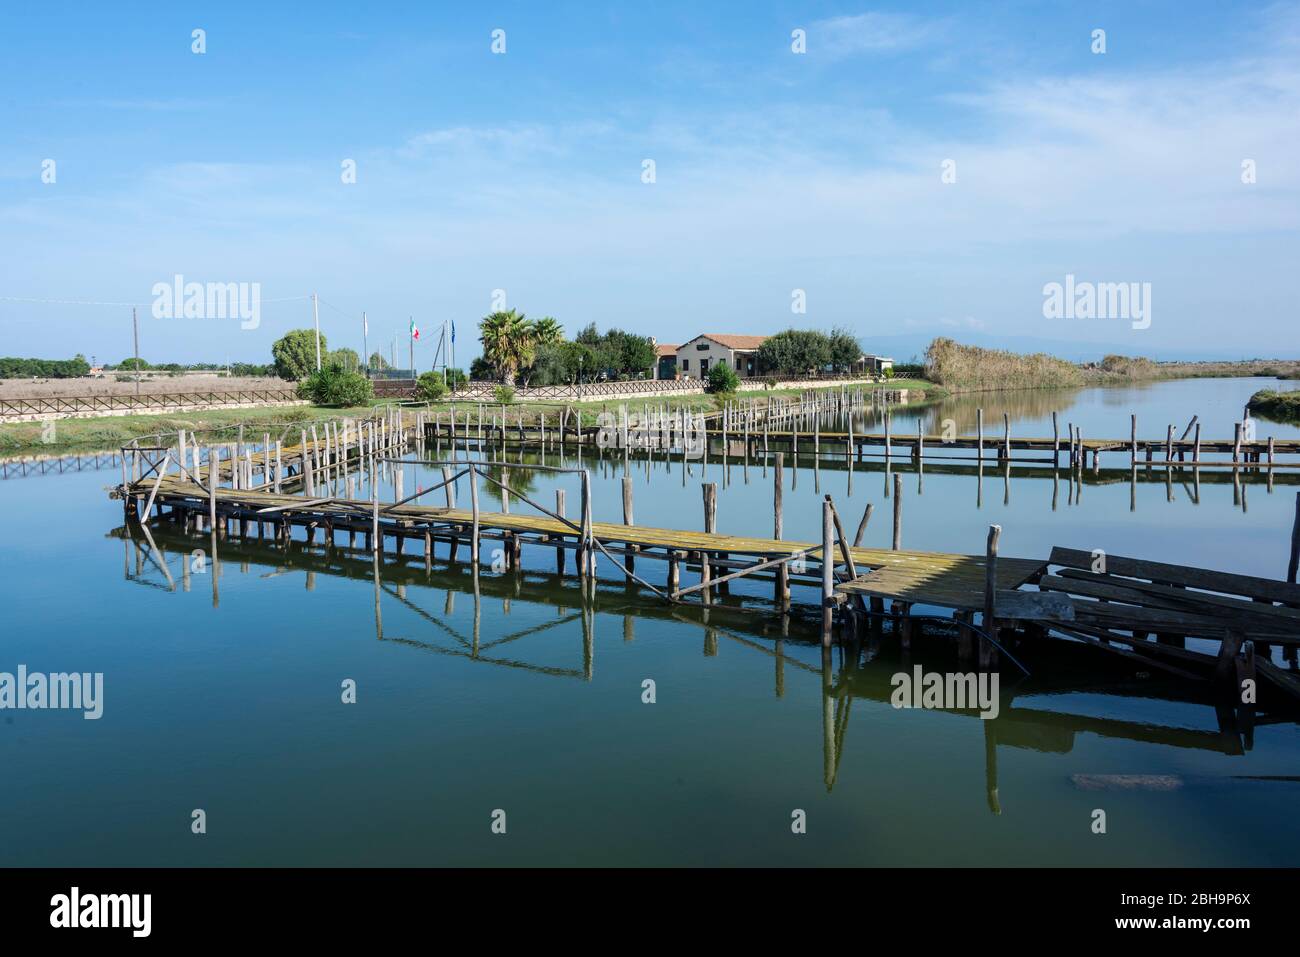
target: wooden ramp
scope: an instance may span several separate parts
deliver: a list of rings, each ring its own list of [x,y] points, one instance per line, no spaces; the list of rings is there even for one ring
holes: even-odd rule
[[[980,610],[985,606],[986,560],[981,556],[886,552],[887,557],[869,573],[838,587],[841,593],[968,611]],[[1032,559],[998,558],[997,583],[1000,590],[1013,590],[1032,580],[1047,567],[1045,561]],[[998,599],[1013,600],[1000,593]]]

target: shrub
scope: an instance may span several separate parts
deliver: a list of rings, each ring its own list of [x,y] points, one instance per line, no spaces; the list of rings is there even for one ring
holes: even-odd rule
[[[450,391],[441,373],[430,371],[420,375],[417,384],[417,394],[423,401],[430,402],[440,401]]]
[[[739,378],[735,371],[725,362],[721,362],[711,368],[708,374],[708,383],[705,390],[715,394],[724,393],[734,393],[739,386]]]
[[[364,405],[374,398],[373,386],[369,379],[358,373],[345,371],[336,365],[314,373],[298,385],[299,397],[308,399],[317,405],[341,407]]]
[[[508,405],[514,402],[515,395],[515,390],[512,386],[506,385],[500,385],[493,391],[494,399],[498,404]]]

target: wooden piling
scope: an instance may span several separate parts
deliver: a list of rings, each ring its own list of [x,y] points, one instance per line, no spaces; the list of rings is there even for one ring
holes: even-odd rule
[[[893,528],[892,549],[896,551],[901,550],[902,495],[902,475],[895,472],[893,490],[894,495],[893,510]]]
[[[997,576],[997,562],[1001,525],[990,525],[986,546],[986,574],[983,617],[983,629],[990,638],[997,638],[996,600]],[[988,641],[981,643],[980,662],[987,664],[995,660],[995,649]]]
[[[470,464],[468,477],[471,501],[472,520],[470,545],[472,566],[477,571],[480,559],[480,516],[478,486],[478,474],[476,465]],[[480,432],[482,422],[480,413]]]
[[[853,543],[853,547],[860,547],[874,508],[873,504],[868,503],[865,508],[862,518],[856,532]]]
[[[822,566],[822,643],[825,648],[830,645],[833,620],[834,590],[834,548],[832,507],[829,501],[823,501],[823,509],[822,550],[821,554]]]
[[[557,515],[562,519],[566,517],[566,508],[565,489],[555,489],[555,510]],[[564,573],[565,559],[565,548],[561,546],[556,547],[557,573],[562,575]],[[557,541],[562,541],[562,538],[557,538]]]
[[[784,455],[779,450],[775,456],[773,472],[774,532],[773,538],[779,541],[783,539],[783,469]],[[789,568],[783,563],[776,569],[775,601],[778,607],[784,610],[788,605],[790,596],[789,583]]]
[[[717,485],[711,482],[702,484],[702,490],[704,517],[704,531],[708,534],[715,533],[716,526]],[[711,556],[707,550],[700,550],[701,583],[707,585],[711,580]],[[710,599],[711,588],[705,587],[702,591],[702,596],[706,604]]]
[[[623,522],[625,526],[635,525],[633,509],[633,479],[629,476],[623,476],[622,481],[622,494]],[[629,584],[635,582],[632,573],[635,567],[634,553],[636,549],[636,545],[628,545],[626,550],[625,559],[626,579]]]
[[[1297,494],[1295,515],[1291,537],[1291,545],[1287,576],[1287,581],[1293,584],[1297,583],[1297,573],[1300,568],[1300,491]]]

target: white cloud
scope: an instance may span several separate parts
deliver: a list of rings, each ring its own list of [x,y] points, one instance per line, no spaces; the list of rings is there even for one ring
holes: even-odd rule
[[[814,22],[810,30],[809,55],[823,53],[832,59],[860,54],[890,54],[911,50],[934,41],[944,30],[943,22],[898,14],[870,12],[857,15],[835,17]]]

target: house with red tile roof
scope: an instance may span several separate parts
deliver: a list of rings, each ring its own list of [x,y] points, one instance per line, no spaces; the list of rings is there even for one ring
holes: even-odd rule
[[[768,336],[707,333],[700,335],[685,343],[676,347],[676,371],[680,377],[702,379],[707,377],[709,370],[721,362],[725,362],[742,377],[759,375],[757,351]]]

